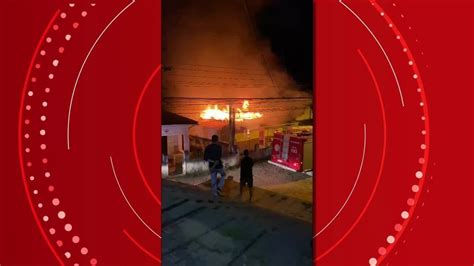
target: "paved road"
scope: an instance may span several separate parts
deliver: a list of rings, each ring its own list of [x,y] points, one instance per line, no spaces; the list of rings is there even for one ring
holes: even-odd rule
[[[163,207],[162,227],[163,235],[163,265],[197,265],[202,266],[239,265],[311,265],[312,250],[310,244],[312,236],[311,224],[301,220],[277,214],[248,204],[225,198],[218,202],[209,203],[210,192],[198,187],[163,181],[162,189]]]

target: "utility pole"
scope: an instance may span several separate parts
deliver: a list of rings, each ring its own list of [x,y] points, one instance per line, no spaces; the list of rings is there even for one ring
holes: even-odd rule
[[[231,104],[228,105],[229,113],[229,151],[232,155],[235,151],[234,152],[235,139],[235,110]]]
[[[235,108],[232,108],[232,133],[231,131],[232,136],[231,140],[232,154],[236,152],[235,147],[235,135],[236,129],[235,131],[236,125],[235,123],[236,119],[236,113]]]

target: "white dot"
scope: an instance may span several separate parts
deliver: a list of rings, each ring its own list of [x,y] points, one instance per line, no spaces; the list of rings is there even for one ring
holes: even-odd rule
[[[75,5],[75,3],[69,3],[70,8],[71,7],[74,7]]]
[[[420,102],[420,106],[424,106],[424,103],[422,102]]]
[[[54,228],[50,228],[49,231],[51,235],[54,235],[56,231]]]
[[[33,96],[34,92],[33,94],[33,91],[29,91],[28,94],[28,96]]]
[[[409,213],[407,211],[403,211],[401,214],[401,216],[403,219],[407,219],[409,217]]]
[[[409,50],[407,48],[403,48],[403,52],[407,52]]]
[[[421,171],[417,171],[415,175],[417,177],[415,178],[421,179],[423,177],[423,173]]]
[[[391,235],[387,237],[387,243],[392,244],[395,242],[395,237]]]
[[[47,43],[51,43],[52,42],[52,38],[51,37],[47,37],[46,40]]]
[[[408,63],[411,67],[413,65],[413,61],[410,60]]]
[[[420,147],[423,151],[424,150],[426,149],[426,144],[421,144]]]
[[[419,186],[417,185],[413,185],[412,187],[412,191],[415,192],[415,193],[419,191]]]
[[[40,117],[41,121],[46,121],[46,115],[45,117],[44,115]]]
[[[78,244],[80,240],[79,236],[73,236],[72,241],[72,242],[77,244],[77,242]]]
[[[64,230],[70,232],[72,229],[72,225],[70,224],[66,224],[64,228],[66,229]]]
[[[380,15],[383,16],[384,16],[384,12],[381,12]]]
[[[60,16],[60,17],[64,19],[64,17],[65,19],[67,15],[66,14],[66,13],[62,12]]]
[[[70,34],[66,34],[68,35],[65,35],[65,38],[68,42],[70,40],[72,36]]]
[[[427,117],[423,116],[422,115],[421,120],[425,121],[423,120],[426,120],[426,118]]]
[[[46,51],[45,50],[41,50],[40,53],[40,55],[44,56],[46,53]]]
[[[58,198],[54,198],[52,201],[52,203],[54,206],[58,206],[60,203],[59,199]]]
[[[30,135],[27,133],[24,135],[25,139],[29,139]]]
[[[41,150],[46,150],[46,144],[41,144],[40,146]]]
[[[26,105],[25,109],[26,107],[26,110],[30,111],[28,110],[31,110],[31,106],[30,105]]]
[[[52,63],[53,65],[53,66],[57,67],[59,63],[59,60],[55,59],[55,61],[54,59]]]
[[[38,190],[34,190],[33,193],[33,194],[37,195],[38,194]]]
[[[393,27],[393,23],[392,25],[390,22],[389,27]]]
[[[400,40],[402,38],[400,37],[402,36],[398,35],[396,37],[397,40]]]
[[[421,131],[422,135],[426,135],[426,130],[423,130]]]
[[[419,77],[417,76],[419,75],[415,74],[413,76],[414,79],[417,79]]]
[[[60,211],[59,213],[58,211],[58,218],[63,219],[64,219],[66,215],[64,211]]]
[[[43,103],[42,101],[42,106],[45,107],[49,106],[48,105],[48,104],[45,100]]]
[[[43,129],[41,130],[40,131],[40,135],[44,136],[46,133],[47,132]]]
[[[38,208],[42,208],[43,206],[43,204],[42,203],[38,203]]]
[[[421,88],[417,88],[417,92],[421,92]]]
[[[377,263],[377,259],[376,258],[373,258],[369,259],[369,264],[372,266],[376,265]]]
[[[47,216],[43,216],[43,221],[45,222],[49,221],[49,217]]]
[[[87,16],[87,12],[86,11],[82,11],[81,13],[82,17],[86,17]]]
[[[44,174],[46,178],[48,178],[52,175],[51,174],[50,172],[45,172],[45,174]]]
[[[88,249],[85,247],[84,246],[81,250],[81,254],[86,255],[88,253]]]
[[[48,75],[48,77],[50,80],[54,79],[54,73],[53,75],[52,73]]]
[[[30,176],[30,180],[33,181],[35,180],[35,177],[34,176]]]
[[[48,93],[50,92],[50,88],[45,88],[45,92]]]
[[[65,254],[64,254],[67,259],[69,259],[71,257],[71,253],[69,252],[65,252]]]

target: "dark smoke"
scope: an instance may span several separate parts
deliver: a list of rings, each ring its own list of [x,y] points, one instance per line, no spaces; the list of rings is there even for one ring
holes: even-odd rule
[[[300,18],[307,15],[298,4],[292,4],[288,1],[289,10],[278,0],[163,0],[163,63],[165,67],[163,73],[163,97],[233,98],[292,97],[311,96],[312,90],[312,26],[311,12],[308,17]],[[263,104],[259,105],[251,103],[252,111],[262,111],[265,119],[256,120],[251,123],[277,124],[286,122],[301,114],[303,105],[299,103],[295,105],[280,103]],[[168,108],[165,101],[165,109],[195,119],[199,119],[199,113],[207,104],[197,106],[195,102],[188,102],[186,106],[173,104]],[[307,0],[293,0],[297,2],[311,2]]]
[[[313,91],[313,4],[311,0],[273,0],[266,6],[258,11],[256,15],[256,27],[261,38],[268,39],[270,42],[272,52],[278,57],[280,62],[301,88],[309,92]]]

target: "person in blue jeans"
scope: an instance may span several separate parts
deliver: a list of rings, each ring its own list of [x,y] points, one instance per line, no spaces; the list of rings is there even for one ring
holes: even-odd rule
[[[221,196],[221,192],[225,182],[225,173],[222,161],[222,147],[218,143],[218,136],[213,134],[212,139],[212,143],[208,145],[205,149],[204,156],[204,161],[208,162],[211,178],[212,194],[216,197]],[[220,179],[217,183],[217,179],[218,174],[220,175]]]

